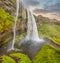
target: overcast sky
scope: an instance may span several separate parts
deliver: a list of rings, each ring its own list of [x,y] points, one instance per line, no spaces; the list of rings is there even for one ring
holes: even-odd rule
[[[28,7],[32,12],[33,10],[33,14],[34,12],[37,16],[38,14],[54,19],[52,18],[60,19],[60,0],[24,0],[24,2],[27,8]]]

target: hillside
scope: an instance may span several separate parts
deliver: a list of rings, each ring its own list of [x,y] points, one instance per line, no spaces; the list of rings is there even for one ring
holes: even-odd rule
[[[60,61],[59,62],[60,58],[60,50],[57,49],[50,45],[46,45],[42,47],[40,52],[37,54],[33,60],[33,63],[59,63]]]
[[[12,46],[10,46],[12,42],[14,33],[13,32],[13,28],[15,23],[16,9],[16,0],[0,0],[0,63],[60,63],[60,48],[58,47],[59,48],[56,47],[60,45],[60,21],[55,19],[50,19],[46,17],[44,17],[40,15],[36,16],[34,14],[34,16],[36,20],[38,31],[40,37],[44,39],[48,39],[45,41],[48,42],[44,45],[43,45],[39,51],[33,59],[32,59],[26,54],[24,52],[22,53],[19,49],[8,51],[7,50],[7,49]],[[28,17],[26,9],[24,8],[22,4],[20,4],[19,14],[18,19],[16,25],[16,37],[15,42],[17,43],[21,41],[23,38],[23,42],[25,37],[26,37],[27,29],[27,25]],[[24,46],[28,48],[27,46],[28,46],[31,44],[29,43],[28,45]],[[52,44],[51,45],[48,40],[50,40]],[[55,47],[54,46],[53,44],[58,45],[57,46]],[[33,45],[34,44],[30,45],[34,48]],[[35,51],[37,49],[36,47]],[[48,43],[50,44],[46,44]],[[34,52],[33,53],[34,55]]]
[[[40,15],[36,16],[35,16],[38,28],[39,35],[47,38],[50,39],[55,43],[59,45],[60,45],[60,21],[55,19],[50,19],[46,17],[44,17]]]
[[[40,15],[36,16],[35,15],[36,20],[38,24],[39,25],[48,24],[55,25],[53,24],[57,25],[60,25],[60,20],[52,19],[50,19],[46,17],[44,17]]]

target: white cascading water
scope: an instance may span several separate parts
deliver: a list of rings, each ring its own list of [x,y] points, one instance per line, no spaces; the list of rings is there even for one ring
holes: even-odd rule
[[[16,35],[16,23],[18,18],[19,6],[19,0],[16,0],[16,5],[17,3],[16,8],[16,14],[14,26],[13,31],[14,34],[13,39],[12,45],[11,49],[14,50],[14,47]]]
[[[37,27],[34,16],[33,15],[29,10],[27,10],[28,16],[28,21],[27,25],[28,27],[27,31],[27,35],[25,39],[27,40],[38,41],[39,42],[43,40],[44,39],[40,39],[38,33]],[[19,4],[23,3],[22,2],[21,0],[16,0],[16,5],[17,3],[16,8],[16,14],[14,26],[13,31],[14,35],[13,38],[12,47],[8,50],[14,50],[14,47],[16,35],[16,25],[18,17],[19,9]],[[26,7],[26,9],[27,9],[27,8]]]
[[[30,40],[36,41],[40,41],[40,39],[38,33],[37,27],[34,16],[33,16],[31,12],[27,10],[28,16],[28,23],[27,27],[28,25],[27,34],[27,39]]]
[[[31,37],[31,40],[39,41],[40,40],[39,37],[37,27],[35,19],[32,13],[30,12],[31,19],[30,17],[32,24],[31,22],[32,29],[31,33],[32,32],[30,39]]]

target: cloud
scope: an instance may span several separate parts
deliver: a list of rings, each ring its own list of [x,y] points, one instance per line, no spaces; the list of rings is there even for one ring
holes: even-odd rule
[[[51,11],[50,10],[42,9],[38,9],[36,8],[33,12],[37,14],[40,13],[50,13]]]
[[[35,8],[39,9],[44,8],[45,12],[47,11],[48,13],[49,11],[52,12],[50,11],[54,12],[52,11],[56,12],[60,12],[60,0],[24,0],[24,2],[26,6],[27,7],[32,8],[30,7]],[[37,8],[37,7],[38,7],[39,8]]]
[[[56,3],[54,4],[53,4],[49,6],[45,6],[45,10],[46,9],[50,11],[60,13],[60,3]]]
[[[38,8],[34,9],[34,11],[33,12],[38,15],[38,14],[43,16],[46,17],[50,18],[51,19],[55,19],[60,20],[60,3],[56,3],[54,4],[49,6],[45,6],[45,8],[44,9],[40,9]]]
[[[44,9],[35,8],[34,11],[34,13],[50,13],[55,12],[56,13],[60,13],[60,3],[56,3],[51,5],[46,5],[45,4]]]
[[[39,4],[39,2],[35,0],[25,0],[25,4],[28,6],[38,6]]]
[[[60,0],[24,0],[24,2],[26,6],[29,10],[33,11],[34,14],[40,14],[47,17],[52,18],[60,19],[59,15],[60,17]]]
[[[51,19],[55,19],[60,20],[60,14],[55,12],[52,12],[47,10],[43,10],[39,9],[39,11],[35,11],[34,14],[37,15],[41,15],[45,17],[47,17]]]

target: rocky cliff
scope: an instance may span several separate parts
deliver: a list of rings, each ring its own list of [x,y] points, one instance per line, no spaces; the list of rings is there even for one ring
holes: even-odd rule
[[[16,0],[0,0],[0,8],[3,8],[6,12],[10,12],[8,13],[12,15],[15,16],[16,8]],[[23,8],[22,4],[20,4],[20,13],[19,11],[20,15],[19,15],[20,17],[22,12],[22,16],[25,20],[26,16],[26,9]]]
[[[6,37],[8,37],[9,34],[11,34],[13,31],[14,22],[15,20],[13,18],[15,18],[15,14],[16,14],[16,0],[0,0],[0,12],[1,14],[0,14],[0,42],[4,41]],[[17,21],[17,26],[16,29],[18,33],[18,30],[19,30],[19,32],[21,32],[21,30],[24,30],[25,31],[26,28],[26,21],[28,21],[26,20],[27,14],[26,14],[26,9],[24,9],[24,7],[22,6],[22,4],[20,4],[20,9],[19,9],[19,16]],[[14,17],[12,18],[12,17]],[[4,16],[4,17],[3,17]]]

